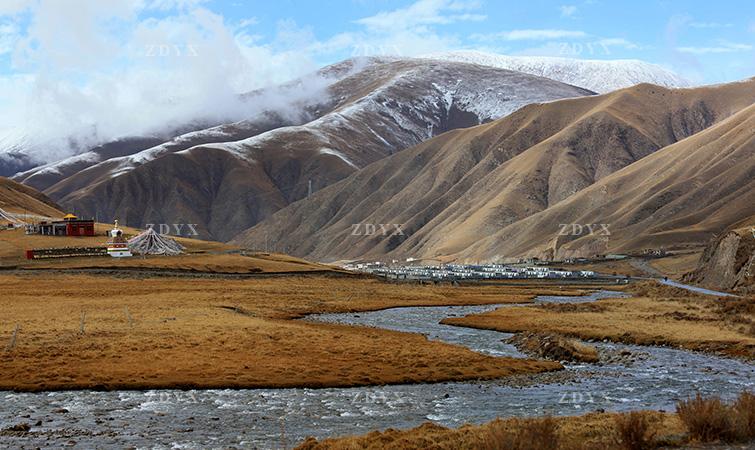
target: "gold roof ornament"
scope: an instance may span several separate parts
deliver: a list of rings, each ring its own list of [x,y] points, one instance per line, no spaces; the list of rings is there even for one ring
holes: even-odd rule
[[[63,220],[77,220],[78,218],[78,217],[70,213],[68,214],[66,214],[63,218]]]

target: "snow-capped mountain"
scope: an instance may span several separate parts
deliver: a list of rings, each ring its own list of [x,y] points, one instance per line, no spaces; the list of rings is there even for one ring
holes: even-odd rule
[[[0,129],[0,176],[10,175],[18,171],[27,169],[36,165],[28,156],[24,151],[32,145],[32,141],[26,133],[21,130],[12,128]]]
[[[528,104],[592,95],[592,91],[555,81],[518,72],[466,63],[408,58],[372,58],[368,60],[350,60],[326,71],[344,72],[346,76],[329,86],[325,95],[316,103],[301,104],[295,121],[255,118],[190,133],[136,152],[100,160],[93,154],[40,169],[42,173],[31,171],[15,177],[26,184],[55,182],[44,189],[46,194],[83,215],[117,219],[129,225],[140,227],[147,223],[194,223],[203,237],[226,240],[292,202],[307,196],[310,188],[317,191],[338,181],[371,163],[448,131],[477,125],[505,116]],[[68,174],[68,168],[78,167],[76,173]],[[351,70],[342,71],[343,65],[351,66]]]
[[[657,65],[637,60],[592,60],[556,57],[524,56],[511,56],[475,51],[455,51],[428,55],[425,57],[441,60],[462,62],[512,70],[548,78],[588,89],[598,93],[604,93],[642,83],[648,83],[671,88],[691,86],[689,82],[673,72]]]

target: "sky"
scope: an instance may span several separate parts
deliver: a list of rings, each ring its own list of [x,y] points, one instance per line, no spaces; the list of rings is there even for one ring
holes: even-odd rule
[[[0,0],[0,130],[22,129],[40,138],[53,138],[68,130],[95,129],[96,140],[147,131],[157,122],[179,123],[200,114],[215,118],[244,114],[234,104],[236,94],[290,80],[348,57],[382,55],[416,56],[445,51],[471,49],[513,55],[539,55],[594,59],[639,59],[669,68],[695,84],[727,82],[755,76],[755,1],[626,1],[590,0],[579,1],[423,0],[279,0],[273,1],[213,0]]]

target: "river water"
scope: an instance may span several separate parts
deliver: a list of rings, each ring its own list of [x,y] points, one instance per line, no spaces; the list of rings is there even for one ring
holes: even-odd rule
[[[0,393],[0,430],[22,422],[32,424],[31,434],[23,437],[0,436],[0,446],[19,448],[57,448],[68,446],[89,448],[291,448],[308,436],[320,437],[360,434],[376,429],[412,427],[430,421],[449,426],[486,422],[496,417],[577,414],[592,410],[673,409],[675,402],[697,392],[731,398],[743,389],[755,386],[755,366],[740,361],[661,347],[641,347],[597,342],[600,351],[616,354],[625,350],[635,355],[634,363],[625,359],[605,365],[567,365],[566,371],[504,380],[341,389],[291,389],[91,392],[83,391],[40,393]],[[510,334],[441,325],[437,323],[444,318],[484,312],[503,305],[487,306],[427,307],[398,308],[366,313],[311,316],[307,319],[378,327],[426,334],[430,338],[466,346],[476,351],[499,356],[523,356],[512,346],[501,342]],[[616,295],[607,291],[583,297],[537,297],[539,302],[583,302]]]

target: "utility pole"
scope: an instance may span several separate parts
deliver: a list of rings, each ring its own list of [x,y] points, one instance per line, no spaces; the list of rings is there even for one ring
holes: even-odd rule
[[[312,181],[313,180],[309,179],[308,186],[308,193],[307,197],[309,198],[312,194]]]

